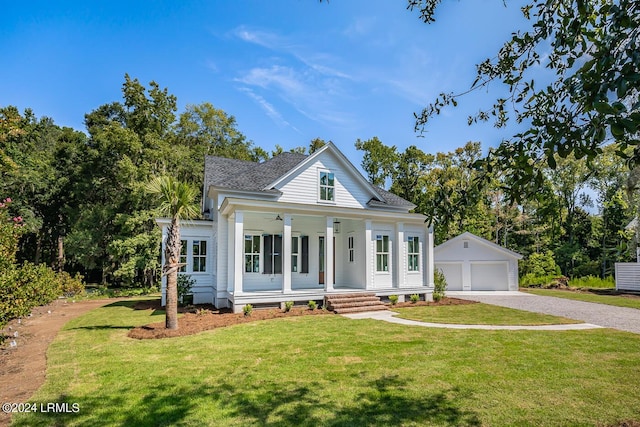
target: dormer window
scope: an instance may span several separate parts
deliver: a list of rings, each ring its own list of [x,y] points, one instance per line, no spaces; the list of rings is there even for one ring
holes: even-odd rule
[[[319,178],[319,185],[320,201],[335,201],[335,186],[334,173],[327,171],[320,171]]]

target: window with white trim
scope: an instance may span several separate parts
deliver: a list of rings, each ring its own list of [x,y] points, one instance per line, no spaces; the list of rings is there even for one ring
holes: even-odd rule
[[[355,259],[355,255],[354,250],[355,252],[354,245],[354,236],[349,236],[348,239],[348,262],[353,263]]]
[[[419,237],[415,236],[409,236],[407,241],[408,263],[408,271],[419,271],[420,247],[419,241]]]
[[[334,173],[327,171],[319,171],[319,184],[320,200],[325,201],[335,201],[335,182]]]
[[[259,273],[260,269],[260,235],[245,235],[244,247],[245,267],[245,273]]]
[[[376,235],[376,272],[389,272],[389,235]]]
[[[192,247],[192,257],[193,261],[192,270],[194,272],[205,272],[206,270],[207,241],[201,240],[193,240]]]
[[[181,240],[180,254],[179,261],[180,264],[184,264],[179,268],[179,272],[186,272],[187,270],[187,257],[188,241],[186,240]]]
[[[293,236],[295,237],[292,237],[291,246],[291,271],[294,272],[298,272],[299,266],[298,268],[299,248],[299,239],[297,236]]]

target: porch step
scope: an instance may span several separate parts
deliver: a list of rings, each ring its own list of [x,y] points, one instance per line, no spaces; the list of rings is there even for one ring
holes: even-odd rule
[[[325,297],[327,308],[339,314],[367,311],[371,311],[386,310],[387,308],[374,293],[352,293],[350,294],[339,294],[329,295]]]

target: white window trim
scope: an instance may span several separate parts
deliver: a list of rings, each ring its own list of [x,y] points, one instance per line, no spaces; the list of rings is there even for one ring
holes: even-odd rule
[[[335,173],[327,169],[320,169],[319,167],[317,175],[317,200],[319,204],[336,205],[336,180]],[[327,185],[328,186],[324,186],[328,188],[333,188],[333,200],[325,200],[321,198],[321,175],[323,172],[334,175],[334,184],[332,187]]]
[[[205,237],[191,236],[181,236],[181,241],[186,241],[186,256],[186,262],[185,271],[179,271],[178,274],[189,275],[205,275],[210,274],[212,268],[211,247],[211,239]],[[193,271],[193,241],[206,241],[207,253],[203,257],[205,260],[205,271]]]
[[[406,241],[407,247],[407,274],[412,275],[418,275],[422,274],[422,241],[419,235],[411,235],[407,237],[407,243]],[[409,260],[411,255],[418,255],[417,270],[409,270],[409,264],[410,264]],[[409,252],[409,240],[415,238],[419,239],[417,243],[418,245],[418,252]]]
[[[243,240],[243,252],[242,261],[244,265],[246,261],[246,255],[249,255],[244,250],[244,244],[247,236],[255,237],[259,237],[259,248],[258,257],[259,261],[258,266],[258,271],[256,272],[253,271],[249,272],[246,271],[246,264],[243,270],[243,274],[248,275],[256,275],[261,274],[262,269],[263,265],[263,239],[262,235],[257,232],[252,231],[251,233],[245,233]],[[255,252],[251,252],[251,255],[254,256]]]
[[[354,264],[356,263],[355,250],[355,238],[354,234],[350,234],[347,236],[348,262],[350,264]],[[351,244],[351,247],[348,246]]]
[[[390,234],[383,234],[387,232],[381,232],[381,234],[376,233],[373,241],[374,247],[374,254],[375,258],[374,269],[375,274],[382,275],[391,275],[393,266],[392,265],[392,253],[393,241]],[[382,241],[384,241],[384,237],[386,236],[388,240],[388,245],[387,252],[378,252],[377,247],[378,235],[382,236]],[[377,269],[377,259],[378,255],[387,255],[387,271],[383,270],[381,271]]]

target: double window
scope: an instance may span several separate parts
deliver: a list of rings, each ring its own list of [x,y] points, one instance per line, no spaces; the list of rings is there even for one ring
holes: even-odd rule
[[[376,271],[381,272],[389,272],[389,235],[376,235]]]
[[[244,253],[245,273],[255,273],[274,274],[282,274],[283,262],[283,244],[282,235],[276,234],[266,234],[262,235],[245,235],[244,246]],[[309,249],[308,236],[293,236],[291,242],[291,272],[309,273],[309,264],[308,259]]]
[[[320,200],[325,201],[335,201],[335,182],[334,173],[327,171],[319,171],[319,190]]]
[[[186,264],[179,268],[179,272],[187,273],[194,272],[207,272],[207,240],[181,240],[180,256],[179,261],[182,264]]]
[[[408,248],[407,247],[408,257],[408,271],[418,271],[421,269],[419,268],[420,252],[419,237],[415,236],[409,236],[407,240]]]

